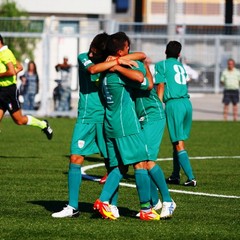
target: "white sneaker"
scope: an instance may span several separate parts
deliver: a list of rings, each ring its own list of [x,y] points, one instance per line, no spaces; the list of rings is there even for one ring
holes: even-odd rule
[[[160,219],[164,219],[171,218],[174,211],[176,207],[176,203],[172,200],[172,202],[163,202],[163,205],[162,210],[160,215]]]
[[[158,210],[162,208],[162,203],[160,199],[159,199],[157,204],[153,207],[154,210]]]
[[[110,208],[112,213],[115,218],[119,218],[120,217],[119,212],[119,208],[118,210],[117,206],[113,205],[110,205]]]
[[[68,205],[67,206],[63,208],[63,210],[52,214],[53,219],[54,218],[58,218],[73,217],[78,217],[79,215],[79,211],[72,207]]]
[[[160,199],[159,198],[158,202],[153,208],[155,211],[161,209],[162,207],[162,203]],[[140,212],[136,214],[136,217],[140,217]]]

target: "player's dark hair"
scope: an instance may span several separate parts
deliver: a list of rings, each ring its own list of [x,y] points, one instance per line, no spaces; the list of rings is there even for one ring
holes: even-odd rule
[[[167,44],[166,49],[166,51],[165,52],[167,56],[167,58],[176,58],[176,59],[178,58],[182,48],[181,43],[177,41],[171,41]]]
[[[90,57],[91,61],[94,63],[99,63],[105,61],[106,57],[107,57],[106,52],[106,46],[108,39],[109,35],[105,32],[104,32],[95,36],[90,45],[88,55],[90,52],[90,51],[92,52],[93,56]],[[92,51],[93,50],[94,48],[94,51]]]
[[[3,45],[4,43],[3,39],[0,33],[0,41]]]
[[[126,42],[126,40],[130,48],[130,40],[128,36],[123,32],[118,32],[109,36],[109,38],[107,44],[106,50],[108,55],[116,56],[118,51],[121,50],[123,50]]]

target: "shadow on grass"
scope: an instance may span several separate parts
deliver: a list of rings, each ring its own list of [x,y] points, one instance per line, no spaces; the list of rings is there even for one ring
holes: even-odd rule
[[[18,159],[16,158],[23,159],[29,159],[33,158],[38,159],[42,159],[42,157],[36,156],[26,156],[28,157],[24,156],[18,156],[20,155],[16,156],[9,156],[11,155],[6,156],[0,155],[0,158],[11,158]]]
[[[55,212],[61,211],[67,204],[67,202],[65,201],[55,201],[48,200],[50,201],[43,200],[40,200],[36,201],[29,201],[26,203],[32,203],[30,204],[38,205],[43,207],[48,211],[52,213]],[[99,218],[100,216],[97,211],[94,211],[93,208],[93,203],[81,202],[79,202],[79,211],[83,213],[92,213],[91,219],[92,218]],[[136,218],[136,216],[137,212],[128,208],[124,207],[119,207],[119,211],[121,216],[127,217],[131,217]]]

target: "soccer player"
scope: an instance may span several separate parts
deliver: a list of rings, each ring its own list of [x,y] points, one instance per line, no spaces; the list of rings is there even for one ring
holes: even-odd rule
[[[157,210],[163,207],[160,215],[161,219],[166,219],[171,217],[176,207],[175,203],[172,199],[169,192],[168,187],[165,180],[164,174],[160,166],[155,163],[157,158],[165,127],[166,123],[166,119],[165,114],[162,103],[154,87],[150,90],[134,90],[133,94],[136,107],[136,112],[142,128],[147,145],[148,153],[147,169],[151,178],[151,194],[153,209]],[[147,78],[153,86],[153,81],[151,73],[147,64],[144,65],[147,71]],[[158,193],[157,188],[158,188],[162,197],[163,205],[158,198]],[[158,83],[162,85],[165,83]]]
[[[116,65],[104,76],[101,84],[106,106],[105,122],[104,123],[107,140],[107,146],[109,155],[110,165],[113,169],[110,173],[106,181],[100,196],[94,203],[94,209],[99,211],[99,212],[103,217],[115,220],[117,217],[112,213],[110,202],[112,197],[116,191],[126,169],[128,165],[133,165],[134,169],[135,179],[139,197],[141,210],[140,211],[140,219],[145,220],[159,220],[160,216],[152,208],[150,202],[150,180],[146,166],[145,160],[148,159],[147,147],[145,143],[143,133],[135,111],[134,103],[131,97],[131,89],[143,87],[145,89],[149,88],[143,75],[145,69],[142,63],[138,62],[138,68],[127,68],[120,65]],[[130,45],[130,41],[124,32],[119,32],[110,36],[107,45],[108,54],[117,57],[128,55]]]
[[[41,129],[46,135],[49,140],[52,139],[53,131],[46,120],[40,120],[32,116],[28,115],[22,115],[20,104],[18,98],[18,93],[16,84],[17,74],[19,72],[23,69],[21,65],[17,62],[15,57],[12,52],[4,43],[2,36],[0,34],[0,122],[4,116],[5,112],[8,111],[14,121],[18,125],[27,125],[37,127]]]
[[[104,158],[107,169],[109,172],[108,165],[109,162],[106,148],[105,139],[103,128],[104,108],[100,95],[98,85],[100,73],[117,64],[116,60],[112,60],[102,63],[106,59],[105,52],[105,48],[108,37],[108,33],[100,33],[94,37],[90,45],[88,53],[80,53],[78,57],[79,71],[79,81],[80,87],[78,107],[78,115],[73,132],[71,144],[71,152],[68,175],[68,199],[69,197],[68,205],[58,212],[52,214],[52,217],[56,218],[75,217],[79,216],[78,204],[79,196],[79,191],[82,179],[81,169],[85,156],[100,152]],[[132,61],[121,59],[117,60],[127,65],[131,66]]]
[[[171,176],[165,180],[170,184],[180,184],[180,165],[187,177],[187,180],[184,184],[184,186],[196,186],[197,182],[193,173],[191,165],[189,159],[187,151],[185,150],[184,141],[188,139],[190,133],[192,122],[192,105],[190,101],[188,92],[187,83],[188,76],[182,64],[178,60],[182,47],[180,42],[176,41],[170,41],[166,47],[166,60],[161,61],[155,64],[155,77],[156,83],[165,82],[164,93],[158,93],[163,95],[163,101],[165,104],[165,109],[167,120],[167,124],[170,137],[173,147],[173,171]]]
[[[94,37],[90,45],[88,52],[79,54],[78,58],[79,84],[80,86],[78,108],[78,115],[73,132],[71,143],[71,150],[68,175],[68,205],[58,212],[52,214],[52,217],[56,218],[75,217],[79,216],[78,204],[79,196],[79,191],[82,180],[81,167],[84,162],[85,156],[100,152],[105,159],[107,159],[107,154],[105,141],[104,137],[103,126],[104,108],[100,99],[98,86],[95,81],[99,80],[99,74],[89,74],[88,68],[95,63],[101,62],[105,60],[104,54],[102,54],[105,48],[108,37],[108,33],[100,33]]]

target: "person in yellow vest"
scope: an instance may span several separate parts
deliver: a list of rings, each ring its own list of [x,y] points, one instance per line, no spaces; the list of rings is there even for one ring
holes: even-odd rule
[[[0,123],[6,111],[8,111],[14,121],[18,125],[27,125],[37,127],[41,129],[46,135],[49,140],[52,139],[53,131],[49,124],[47,120],[40,120],[32,116],[28,115],[23,115],[21,109],[20,103],[18,99],[18,92],[16,84],[17,82],[17,73],[23,69],[22,65],[17,61],[14,55],[7,45],[5,45],[2,37],[0,34]]]

